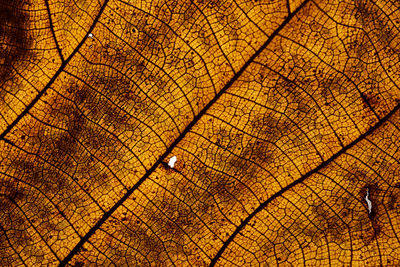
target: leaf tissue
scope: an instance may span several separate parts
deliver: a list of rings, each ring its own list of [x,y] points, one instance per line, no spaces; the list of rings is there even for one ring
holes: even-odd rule
[[[312,1],[248,0],[63,0],[0,0],[0,266],[350,266],[400,266],[400,2],[385,0]]]

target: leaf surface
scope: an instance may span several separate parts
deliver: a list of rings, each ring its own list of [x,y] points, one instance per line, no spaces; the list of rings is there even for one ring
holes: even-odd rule
[[[116,1],[67,0],[63,2],[50,1],[2,1],[0,5],[0,83],[0,255],[4,266],[66,265],[169,266],[238,265],[400,265],[399,214],[399,110],[400,105],[399,70],[399,3],[386,1],[214,1]]]

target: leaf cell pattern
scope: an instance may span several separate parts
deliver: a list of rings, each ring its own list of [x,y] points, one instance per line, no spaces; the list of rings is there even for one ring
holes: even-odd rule
[[[268,265],[396,266],[400,264],[399,216],[400,212],[400,128],[399,48],[400,4],[395,1],[320,1],[218,0],[146,1],[122,0],[11,1],[0,0],[0,254],[2,266],[75,266],[98,265],[134,266],[249,266]],[[167,162],[173,156],[176,161],[172,168]]]

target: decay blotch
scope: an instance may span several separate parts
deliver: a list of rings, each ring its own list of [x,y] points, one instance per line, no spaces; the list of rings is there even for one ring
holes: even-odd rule
[[[1,85],[8,79],[12,78],[13,69],[23,57],[29,53],[32,42],[27,32],[29,24],[30,16],[29,12],[25,11],[28,1],[18,0],[13,1],[1,0],[0,3],[0,73],[0,83]],[[4,96],[4,92],[0,92],[0,96]]]
[[[23,261],[28,265],[49,263],[41,260],[56,251],[60,259],[70,254],[78,267],[88,263],[126,265],[207,265],[223,245],[233,252],[219,257],[237,265],[263,262],[264,255],[278,263],[296,264],[302,256],[308,265],[317,258],[317,265],[343,265],[363,254],[377,265],[380,253],[372,250],[390,243],[385,238],[391,234],[385,217],[386,205],[391,215],[397,212],[397,199],[394,189],[389,199],[382,182],[375,187],[365,165],[377,171],[377,167],[363,159],[359,172],[346,165],[349,174],[327,173],[329,165],[341,169],[332,162],[345,162],[342,149],[358,139],[374,122],[371,110],[383,117],[391,109],[389,95],[380,90],[393,91],[382,69],[386,69],[385,58],[377,64],[374,49],[381,57],[386,55],[381,45],[394,49],[395,27],[387,27],[384,13],[394,17],[386,4],[356,1],[351,20],[341,21],[340,4],[320,7],[324,2],[305,2],[300,13],[278,14],[280,3],[276,2],[270,7],[262,0],[254,7],[251,2],[191,1],[160,1],[136,6],[135,2],[107,1],[103,13],[95,17],[96,9],[87,10],[88,17],[96,18],[96,26],[87,27],[92,21],[74,14],[66,21],[67,13],[89,5],[89,1],[70,1],[74,6],[61,11],[52,4],[56,33],[67,31],[59,46],[75,52],[70,61],[62,66],[46,92],[28,113],[14,112],[23,118],[7,136],[8,142],[1,142],[0,241],[11,244],[5,249],[0,245],[1,257]],[[18,39],[29,18],[21,18],[27,8],[19,2],[0,6],[12,16],[2,18],[2,35],[11,34],[16,38],[3,38],[9,45],[2,46],[5,74],[10,72],[24,46]],[[272,41],[253,58],[260,63],[243,65],[270,36]],[[374,213],[369,214],[363,186],[368,186]],[[168,166],[166,160],[175,154],[179,159],[173,167],[157,168],[157,164]],[[357,26],[350,24],[357,21],[362,27],[352,40],[346,39]],[[52,71],[42,75],[30,69],[32,76],[53,77]],[[74,45],[90,32],[95,38],[84,38],[79,48]],[[318,170],[327,177],[307,175]],[[29,28],[48,28],[44,22]],[[67,45],[61,43],[70,40],[76,31],[80,33]],[[382,180],[390,175],[385,173],[375,179]],[[260,80],[250,85],[250,76]],[[258,214],[252,213],[263,208],[264,203],[270,203]],[[73,248],[80,239],[84,245]],[[220,97],[221,87],[228,90]],[[274,25],[267,28],[269,18]],[[234,74],[236,79],[226,83]],[[34,83],[39,91],[44,88]],[[233,73],[230,68],[241,71]]]

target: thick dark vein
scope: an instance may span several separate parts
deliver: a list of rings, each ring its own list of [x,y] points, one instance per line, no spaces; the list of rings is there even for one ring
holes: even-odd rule
[[[47,91],[50,87],[55,81],[70,61],[82,46],[87,39],[87,35],[86,35],[65,61],[63,61],[60,67],[54,75],[42,90],[38,94],[15,120],[0,134],[0,140],[4,140],[4,138],[18,123],[33,107]],[[104,10],[109,0],[105,0],[105,1],[101,7],[99,12],[87,33],[92,32]],[[46,0],[46,4],[48,8],[48,6]]]
[[[379,129],[381,125],[389,120],[400,108],[400,102],[393,110],[380,120],[372,127],[353,141],[340,150],[331,157],[322,163],[314,169],[305,174],[301,177],[295,181],[283,188],[279,191],[271,196],[266,201],[262,203],[245,219],[242,222],[223,244],[223,245],[211,262],[209,266],[214,266],[225,250],[237,235],[250,221],[253,218],[261,211],[271,202],[295,186],[304,182],[307,178],[323,169],[347,151],[363,140],[369,135],[373,133],[375,130]]]
[[[63,63],[65,60],[62,53],[62,52],[59,45],[55,34],[54,27],[51,16],[50,6],[49,5],[48,0],[45,0],[45,3],[48,15],[49,23],[51,32],[53,36],[54,41],[56,46],[56,48],[60,57]]]
[[[306,0],[293,12],[287,17],[284,21],[271,35],[266,41],[250,58],[232,78],[215,96],[194,118],[191,122],[170,146],[160,157],[145,174],[133,187],[129,189],[123,197],[111,207],[76,245],[58,266],[66,266],[72,258],[82,247],[89,239],[102,225],[131,195],[158,167],[186,135],[186,134],[190,132],[193,127],[219,98],[224,94],[243,73],[248,67],[261,53],[271,42],[278,34],[291,20],[298,12],[301,9],[310,1]]]
[[[286,4],[288,12],[288,14],[291,14],[290,3],[290,1],[288,0],[286,2]]]

